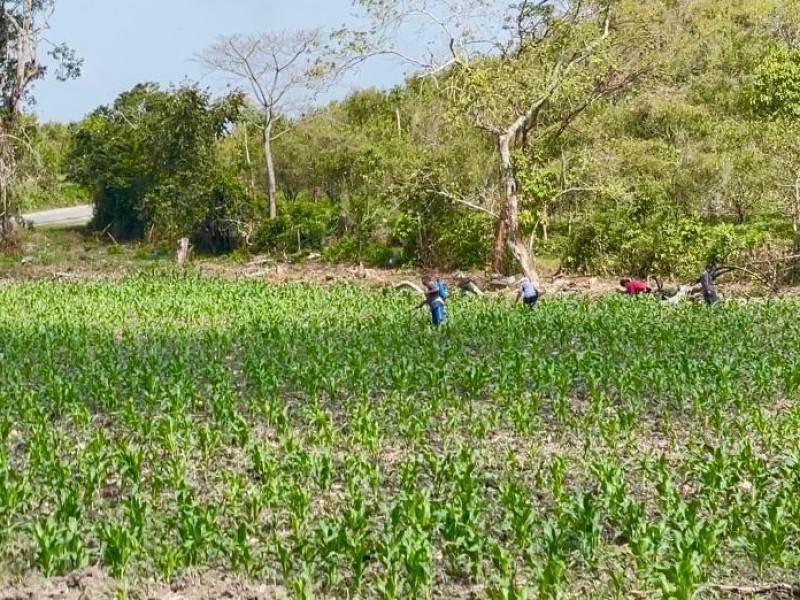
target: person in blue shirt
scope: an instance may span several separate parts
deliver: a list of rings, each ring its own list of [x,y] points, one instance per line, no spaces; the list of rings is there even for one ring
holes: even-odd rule
[[[431,312],[431,320],[434,327],[438,327],[445,319],[445,308],[444,299],[442,298],[440,285],[437,281],[433,281],[427,274],[422,279],[423,288],[425,295],[425,299],[416,307],[419,309],[428,304]]]
[[[520,284],[517,296],[516,302],[522,299],[524,305],[530,309],[533,309],[538,299],[538,291],[531,281],[526,278]]]

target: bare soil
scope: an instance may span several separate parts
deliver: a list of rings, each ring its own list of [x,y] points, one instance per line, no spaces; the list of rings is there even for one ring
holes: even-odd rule
[[[117,598],[120,592],[126,592],[128,597],[140,600],[215,600],[219,599],[254,600],[267,600],[288,598],[288,594],[283,588],[271,585],[250,583],[227,575],[214,572],[177,578],[171,582],[162,584],[139,584],[131,588],[108,577],[99,567],[91,567],[63,577],[45,579],[39,576],[28,576],[22,581],[11,583],[5,583],[0,580],[0,600],[101,600]]]
[[[167,583],[150,584],[142,583],[131,586],[110,578],[98,567],[91,567],[60,577],[47,579],[34,575],[28,576],[22,581],[7,584],[0,578],[0,600],[108,600],[124,597],[139,600],[287,600],[293,596],[284,587],[263,583],[255,583],[213,571],[200,574],[181,576]],[[459,600],[476,597],[481,590],[476,586],[452,585],[446,588],[443,597]],[[321,600],[334,600],[332,596],[315,596]]]
[[[82,228],[62,229],[39,229],[23,232],[16,255],[0,254],[0,284],[19,281],[42,280],[87,281],[113,281],[130,275],[175,267],[175,253],[137,244],[117,244],[104,237],[87,234]],[[254,256],[237,261],[230,258],[193,257],[188,269],[206,276],[279,283],[288,281],[327,284],[335,282],[357,282],[376,288],[408,281],[418,284],[422,274],[420,269],[383,269],[367,268],[357,265],[330,264],[321,262],[313,256],[302,262],[277,261],[267,256]],[[573,294],[600,295],[617,291],[619,278],[613,277],[586,277],[565,275],[558,269],[558,261],[541,260],[535,264],[545,296],[559,296]],[[466,273],[437,273],[453,288],[459,276],[469,277],[483,292],[511,293],[520,276],[501,278],[479,270]],[[725,278],[719,286],[723,294],[742,297],[763,297],[767,292],[763,287],[746,280],[733,282]],[[781,295],[800,296],[800,287],[781,289]],[[664,281],[665,287],[676,289],[681,282]]]

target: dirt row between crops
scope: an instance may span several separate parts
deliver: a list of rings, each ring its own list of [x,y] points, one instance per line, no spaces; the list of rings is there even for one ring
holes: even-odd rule
[[[395,286],[405,281],[419,285],[423,273],[422,269],[379,269],[348,265],[309,262],[300,264],[284,263],[266,265],[257,260],[245,264],[235,265],[213,262],[203,262],[196,265],[197,270],[205,276],[229,279],[242,279],[275,283],[291,282],[329,284],[340,282],[359,282],[369,287]],[[561,277],[544,276],[541,283],[546,293],[562,293],[577,292],[602,294],[614,291],[618,285],[618,279],[590,277]],[[466,273],[444,272],[433,274],[442,278],[451,288],[455,288],[459,278],[466,277],[473,281],[482,291],[489,292],[513,288],[521,276],[498,277],[475,271]]]
[[[5,583],[0,580],[0,600],[103,600],[117,597],[119,591],[126,591],[130,598],[141,600],[215,600],[219,599],[260,600],[282,599],[290,597],[283,588],[266,584],[260,585],[248,583],[230,576],[213,572],[201,575],[180,577],[167,584],[151,585],[141,584],[129,589],[110,578],[97,567],[91,567],[63,577],[45,579],[39,576],[30,576],[18,583]]]
[[[36,230],[25,235],[18,259],[0,256],[0,285],[23,281],[116,281],[126,276],[175,268],[174,255],[150,255],[137,246],[107,246],[78,230],[62,231]],[[274,283],[289,281],[326,284],[344,281],[359,282],[370,287],[393,286],[407,279],[418,284],[422,273],[420,269],[375,269],[353,265],[322,263],[316,254],[300,262],[281,261],[267,255],[253,256],[239,261],[198,255],[193,258],[188,270],[207,276],[236,280],[241,279]],[[566,274],[554,263],[534,261],[534,265],[541,278],[540,282],[545,297],[572,294],[602,295],[618,290],[619,276],[583,277]],[[473,271],[463,274],[472,279],[482,291],[512,292],[514,284],[520,276],[507,278],[505,282],[482,271]],[[761,297],[766,294],[763,286],[751,285],[753,280],[742,279],[733,284],[726,277],[719,287],[723,295]],[[437,273],[451,286],[455,285],[459,272]],[[800,286],[782,289],[780,295],[800,297]],[[665,287],[675,289],[684,281],[664,281]],[[120,251],[111,252],[112,247]]]
[[[214,571],[202,574],[181,576],[168,583],[154,584],[143,583],[127,586],[109,577],[98,567],[89,567],[65,576],[46,579],[37,575],[26,576],[24,580],[7,584],[0,575],[0,600],[111,600],[122,596],[135,600],[287,600],[293,596],[282,586],[254,583]],[[454,600],[464,600],[475,597],[479,587],[461,586],[452,586],[443,591],[444,597]],[[317,595],[320,600],[331,600],[331,596]]]
[[[198,260],[188,269],[205,277],[273,283],[295,282],[328,285],[339,282],[354,282],[375,288],[395,286],[406,280],[419,285],[422,274],[420,269],[377,269],[358,266],[315,262],[295,263],[277,263],[257,258],[248,262],[236,263],[213,260]],[[73,282],[96,281],[112,282],[144,271],[141,265],[134,262],[122,262],[106,268],[95,265],[74,264],[51,266],[29,264],[22,267],[0,268],[0,285],[20,282],[49,280]],[[540,282],[544,297],[580,294],[595,296],[616,292],[619,278],[543,274]],[[512,293],[520,276],[499,277],[473,271],[466,273],[436,273],[453,289],[460,277],[469,277],[483,292]],[[722,282],[719,286],[721,293],[742,297],[764,297],[764,289],[744,282]],[[800,287],[782,288],[780,296],[800,297]],[[676,288],[681,282],[664,282],[665,288]]]

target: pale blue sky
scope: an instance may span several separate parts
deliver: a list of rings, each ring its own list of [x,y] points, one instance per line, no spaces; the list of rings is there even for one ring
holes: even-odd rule
[[[48,38],[71,45],[85,61],[82,76],[76,80],[60,84],[52,78],[36,84],[35,93],[37,104],[34,110],[42,120],[78,120],[101,104],[110,104],[118,94],[141,82],[154,81],[163,84],[180,83],[187,77],[214,86],[214,78],[203,78],[207,70],[192,59],[194,55],[212,43],[221,34],[244,33],[292,28],[333,27],[344,23],[352,12],[351,0],[58,0]],[[386,86],[402,81],[401,66],[374,63],[344,84],[350,89],[371,85]]]

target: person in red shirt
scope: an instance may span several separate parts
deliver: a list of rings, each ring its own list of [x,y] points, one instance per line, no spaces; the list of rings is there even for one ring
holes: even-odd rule
[[[626,278],[621,280],[620,281],[621,290],[619,290],[622,294],[636,295],[644,293],[650,293],[652,290],[643,281],[635,279]]]

